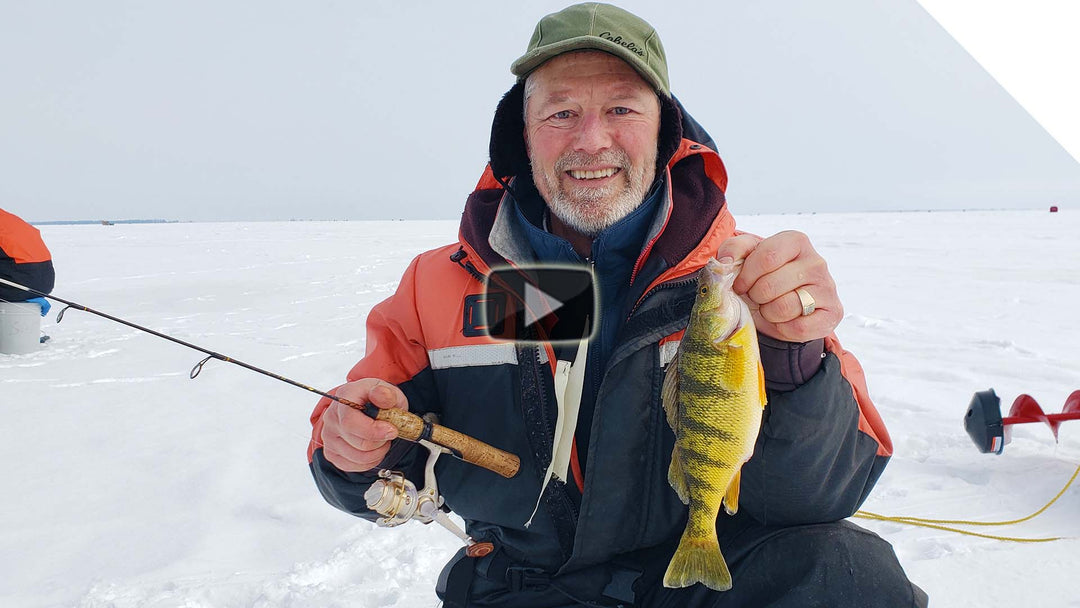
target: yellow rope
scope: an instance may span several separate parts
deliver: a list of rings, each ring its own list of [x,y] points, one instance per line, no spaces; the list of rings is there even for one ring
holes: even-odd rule
[[[1033,543],[1057,541],[1067,537],[1029,538],[1023,538],[988,535],[950,527],[950,525],[987,526],[1001,526],[1017,524],[1030,520],[1044,512],[1060,498],[1080,475],[1080,465],[1062,489],[1044,506],[1028,516],[1014,520],[990,522],[959,520],[931,519],[906,516],[887,516],[867,511],[859,511],[852,517],[864,519],[883,521],[954,532],[960,534],[1003,541]]]
[[[900,518],[887,517],[861,511],[852,516],[856,518],[885,521],[946,531],[965,535],[1010,542],[1031,543],[1036,543],[1056,541],[1067,537],[1026,538],[1002,536],[983,534],[946,526],[907,520]]]

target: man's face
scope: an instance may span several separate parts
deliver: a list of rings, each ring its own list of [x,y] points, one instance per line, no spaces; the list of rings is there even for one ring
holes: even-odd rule
[[[530,75],[526,84],[525,138],[536,187],[556,217],[581,234],[594,236],[630,213],[641,204],[655,176],[660,118],[659,100],[651,86],[628,64],[612,55],[596,51],[566,53],[548,61]]]

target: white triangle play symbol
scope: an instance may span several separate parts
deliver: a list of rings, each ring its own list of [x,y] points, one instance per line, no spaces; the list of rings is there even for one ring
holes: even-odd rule
[[[566,304],[541,290],[526,281],[525,286],[525,308],[524,312],[527,327],[536,323],[542,318],[554,312]]]

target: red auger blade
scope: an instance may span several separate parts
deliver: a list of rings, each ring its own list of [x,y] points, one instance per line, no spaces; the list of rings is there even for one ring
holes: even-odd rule
[[[1080,390],[1076,390],[1069,395],[1061,413],[1055,414],[1046,414],[1032,397],[1023,393],[1015,400],[1010,410],[1010,415],[1001,420],[1007,434],[1009,430],[1007,425],[1035,422],[1043,422],[1051,428],[1056,442],[1058,438],[1058,429],[1062,421],[1075,420],[1080,420]]]
[[[1005,444],[1011,439],[1011,426],[1017,424],[1041,422],[1050,427],[1056,442],[1058,438],[1058,428],[1062,422],[1070,420],[1080,420],[1080,390],[1073,391],[1067,398],[1062,411],[1056,414],[1046,414],[1032,396],[1023,393],[1017,397],[1010,410],[1008,417],[1002,418],[1000,411],[1000,400],[992,389],[975,393],[964,418],[964,428],[982,453],[1001,454]]]
[[[1007,417],[1003,419],[1003,424],[1008,425],[1020,423],[1037,422],[1042,422],[1048,425],[1051,429],[1057,443],[1058,437],[1058,429],[1060,422],[1049,418],[1039,405],[1034,398],[1026,394],[1021,394],[1016,399],[1013,404]]]
[[[1063,408],[1062,413],[1076,413],[1080,412],[1080,390],[1076,390],[1069,395]]]

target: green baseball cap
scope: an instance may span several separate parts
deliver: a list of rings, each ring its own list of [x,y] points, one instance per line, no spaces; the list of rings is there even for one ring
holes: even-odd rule
[[[607,52],[624,60],[658,91],[666,97],[671,97],[665,53],[656,30],[642,19],[618,7],[601,3],[584,3],[571,6],[542,18],[538,23],[529,42],[526,53],[511,64],[511,72],[521,79],[545,62],[563,53],[579,50],[597,50]]]

